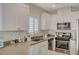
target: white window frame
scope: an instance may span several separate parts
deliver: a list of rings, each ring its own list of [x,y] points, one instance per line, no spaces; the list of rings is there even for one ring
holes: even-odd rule
[[[28,30],[29,30],[29,33],[34,34],[34,33],[37,33],[39,31],[39,18],[36,17],[32,17],[31,15],[29,19],[29,29]],[[32,21],[32,24],[30,19],[34,20]],[[31,27],[31,26],[33,26]],[[31,23],[31,24],[30,23]],[[32,28],[32,29],[31,29]]]

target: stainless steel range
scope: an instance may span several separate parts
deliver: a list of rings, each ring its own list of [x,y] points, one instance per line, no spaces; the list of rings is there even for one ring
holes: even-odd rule
[[[57,35],[56,39],[55,37],[56,41],[56,49],[54,50],[61,52],[69,54],[70,52],[69,45],[71,37],[71,33],[68,33],[58,32]]]

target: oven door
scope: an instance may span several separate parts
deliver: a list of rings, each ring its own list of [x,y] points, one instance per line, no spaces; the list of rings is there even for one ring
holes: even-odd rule
[[[68,41],[56,40],[56,48],[59,48],[69,50],[69,42]]]

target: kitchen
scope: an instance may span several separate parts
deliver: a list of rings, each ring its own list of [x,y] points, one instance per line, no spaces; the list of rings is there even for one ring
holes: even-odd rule
[[[11,46],[18,44],[19,42],[21,43],[25,42],[27,43],[27,47],[26,50],[29,50],[29,54],[37,55],[42,53],[43,54],[55,54],[55,52],[59,52],[57,53],[64,55],[62,54],[76,55],[78,51],[77,34],[77,21],[75,20],[79,19],[78,14],[79,16],[79,12],[78,8],[76,11],[76,8],[79,7],[75,5],[77,4],[70,4],[66,6],[63,7],[62,4],[57,4],[60,5],[61,7],[62,8],[58,8],[58,9],[51,12],[51,9],[49,13],[47,10],[46,8],[46,10],[42,8],[46,5],[50,5],[52,4],[48,4],[48,3],[43,6],[42,5],[44,4],[29,4],[31,3],[20,4],[12,3],[14,4],[9,4],[5,3],[7,4],[0,4],[0,10],[1,14],[0,15],[3,15],[0,18],[0,22],[4,24],[1,24],[0,27],[0,38],[3,40],[0,40],[1,41],[5,43],[1,44],[3,48],[9,45],[13,45]],[[63,53],[60,51],[56,51],[57,49],[55,48],[59,46],[56,45],[61,45],[59,41],[55,38],[58,37],[56,38],[62,37],[60,38],[67,36],[66,38],[68,38],[69,36],[69,38],[66,44],[65,44],[68,49],[67,51],[67,49],[63,49],[64,53]],[[46,51],[42,49],[44,49],[45,47]],[[62,50],[61,48],[57,50]],[[44,48],[43,46],[44,44]],[[15,52],[14,54],[16,54]],[[76,6],[73,6],[74,5]],[[43,7],[40,7],[41,6]],[[71,7],[72,6],[74,7]],[[40,50],[41,49],[43,50]]]

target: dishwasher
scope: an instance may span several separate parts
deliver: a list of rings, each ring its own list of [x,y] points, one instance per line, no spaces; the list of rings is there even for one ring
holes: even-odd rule
[[[48,40],[48,50],[53,50],[53,38],[52,38]]]

